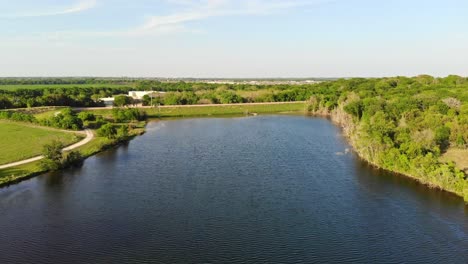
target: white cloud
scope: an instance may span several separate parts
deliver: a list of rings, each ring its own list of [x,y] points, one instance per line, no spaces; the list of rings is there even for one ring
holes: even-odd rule
[[[170,25],[182,25],[188,22],[203,20],[213,17],[251,15],[265,15],[287,11],[294,8],[310,6],[332,1],[333,0],[291,0],[287,1],[279,0],[214,0],[195,1],[174,0],[166,0],[170,3],[176,4],[188,7],[188,9],[170,15],[158,16],[151,16],[144,25],[138,29],[138,31],[151,30],[155,30]]]
[[[76,13],[88,10],[94,8],[97,4],[97,0],[82,0],[69,7],[60,8],[62,9],[56,8],[48,8],[53,10],[43,11],[25,12],[21,13],[11,14],[3,14],[5,15],[0,14],[0,18],[19,18],[36,17],[53,16],[69,14]]]
[[[151,16],[141,25],[125,29],[106,31],[98,31],[84,32],[80,31],[42,32],[46,36],[50,36],[58,41],[62,41],[85,37],[131,37],[154,36],[165,35],[175,33],[196,33],[205,32],[201,29],[194,29],[187,26],[187,23],[204,20],[215,17],[240,16],[262,16],[291,11],[301,7],[306,7],[331,2],[337,0],[290,0],[286,1],[280,0],[164,0],[169,4],[174,7],[175,11],[171,14],[155,16]],[[15,17],[49,16],[80,12],[95,7],[98,1],[94,0],[84,0],[71,7],[56,12],[15,15]]]

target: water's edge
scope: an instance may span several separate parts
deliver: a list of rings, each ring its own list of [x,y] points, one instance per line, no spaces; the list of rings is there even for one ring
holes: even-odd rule
[[[327,111],[320,111],[315,113],[288,112],[289,115],[302,115],[327,119],[329,121],[339,128],[341,134],[346,140],[352,148],[353,152],[358,156],[360,160],[364,162],[373,168],[384,172],[388,172],[398,177],[405,177],[425,186],[429,189],[435,189],[446,192],[463,199],[463,195],[443,188],[430,182],[425,182],[420,178],[410,174],[402,172],[387,169],[382,167],[378,164],[366,158],[362,153],[358,151],[354,142],[351,137],[352,135],[344,128],[349,125],[350,117],[345,114]],[[178,120],[200,118],[226,118],[226,115],[209,115],[205,116],[183,117],[159,118],[152,118],[147,121],[141,134],[134,135],[123,141],[114,142],[104,145],[96,151],[85,156],[83,156],[83,161],[102,152],[120,147],[121,145],[126,144],[135,138],[144,134],[147,126],[149,122],[157,122],[160,120]],[[0,188],[11,186],[30,179],[47,173],[48,171],[40,170],[42,171],[36,171],[17,177],[11,179],[4,182],[0,183]],[[268,113],[266,114],[258,114],[261,115],[277,115],[282,113]],[[467,206],[468,206],[468,200],[464,200]],[[246,115],[244,115],[235,117],[241,117]]]

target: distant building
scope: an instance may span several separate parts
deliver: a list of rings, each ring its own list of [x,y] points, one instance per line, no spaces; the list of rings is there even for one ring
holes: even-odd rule
[[[114,98],[112,97],[109,97],[105,98],[100,98],[99,100],[103,102],[106,107],[110,107],[113,106],[114,102]]]
[[[128,96],[135,100],[136,103],[141,101],[145,95],[147,95],[153,98],[159,96],[163,94],[165,94],[165,92],[155,91],[130,91],[129,93],[128,91]],[[109,107],[113,106],[115,99],[115,97],[108,97],[104,98],[100,98],[99,100],[104,103],[105,107]]]
[[[158,95],[159,94],[163,94],[166,92],[152,91],[130,91],[128,94],[128,96],[132,97],[134,99],[139,100],[143,99],[144,96],[147,95],[151,97],[154,97]]]

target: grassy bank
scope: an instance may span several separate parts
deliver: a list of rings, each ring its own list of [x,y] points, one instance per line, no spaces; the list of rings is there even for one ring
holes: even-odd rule
[[[36,161],[30,163],[10,168],[0,170],[0,186],[4,186],[22,181],[46,172],[40,165],[40,161]],[[74,150],[79,152],[84,159],[98,153],[116,146],[120,144],[126,142],[113,139],[110,139],[102,137],[95,137],[91,142]],[[129,136],[128,140],[138,135],[142,134],[145,131],[141,129],[135,129]],[[67,154],[65,151],[65,155]]]
[[[0,156],[0,165],[30,158],[35,156],[40,155],[42,146],[56,139],[61,141],[65,145],[69,145],[78,141],[83,137],[75,133],[64,132],[48,128],[33,126],[32,125],[6,121],[0,121],[0,148],[2,153]]]
[[[116,138],[111,139],[106,137],[95,136],[90,142],[80,147],[73,150],[74,151],[78,151],[84,159],[105,150],[126,142],[136,136],[144,133],[145,122],[132,122],[131,124],[132,128],[126,137],[118,139]],[[38,161],[5,169],[0,169],[0,186],[3,186],[15,183],[35,176],[47,172],[40,166],[42,162]],[[32,144],[24,144],[24,142],[17,141],[12,144],[15,148],[11,153],[17,153],[16,150],[20,148],[27,148],[37,152],[37,155],[42,154],[41,151],[44,144],[49,143],[43,139]],[[44,130],[50,133],[52,129],[45,127],[38,127],[34,129]],[[26,130],[24,137],[31,137],[31,130]],[[58,132],[68,135],[74,136],[74,133]],[[130,125],[126,123],[120,124],[116,123],[115,125]],[[68,155],[69,152],[64,152],[64,156]],[[12,124],[21,126],[21,124],[12,123]],[[96,131],[92,132],[96,135]]]
[[[254,114],[269,113],[292,112],[304,112],[307,110],[305,102],[292,102],[290,103],[283,103],[279,104],[275,103],[269,104],[247,104],[225,105],[220,104],[218,105],[212,105],[206,106],[202,105],[170,106],[147,108],[141,110],[145,111],[148,117],[153,118],[187,117],[218,116],[241,115]],[[105,117],[112,117],[112,109],[107,108],[105,109],[100,109],[86,110],[97,115],[101,115]]]
[[[163,118],[170,117],[186,117],[209,116],[236,115],[258,114],[265,113],[293,112],[306,111],[306,105],[302,102],[291,102],[293,103],[277,104],[248,105],[250,104],[233,105],[200,106],[184,107],[179,106],[160,108],[151,108],[146,110],[149,117],[159,117]]]

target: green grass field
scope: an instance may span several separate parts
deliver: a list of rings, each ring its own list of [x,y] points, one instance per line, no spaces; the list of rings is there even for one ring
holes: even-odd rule
[[[7,184],[11,182],[39,174],[45,172],[40,165],[40,161],[37,161],[26,164],[5,169],[0,169],[0,185]],[[108,147],[113,145],[114,141],[101,137],[95,137],[92,141],[87,144],[76,149],[85,157],[88,157],[99,152]]]
[[[21,89],[35,89],[56,88],[65,88],[63,89],[70,88],[120,88],[133,87],[132,85],[126,84],[50,84],[44,85],[46,84],[40,84],[36,85],[0,85],[0,90],[9,90],[11,91]]]
[[[0,185],[12,182],[13,181],[29,176],[38,174],[44,172],[44,171],[40,166],[40,161],[36,161],[34,162],[18,166],[0,170]]]
[[[46,119],[53,117],[63,109],[57,108],[55,109],[53,109],[37,113],[34,114],[34,116],[37,120],[41,120]]]
[[[19,123],[0,121],[0,148],[1,152],[0,159],[0,164],[4,164],[29,158],[40,155],[43,145],[50,142],[55,139],[62,141],[65,145],[69,145],[80,140],[81,137],[74,133],[70,133],[49,129],[41,128]]]

